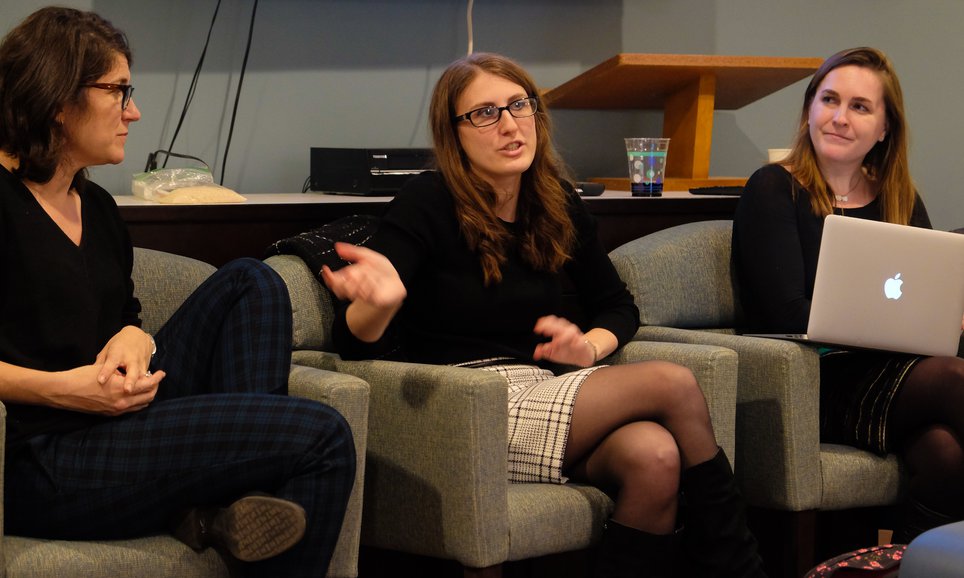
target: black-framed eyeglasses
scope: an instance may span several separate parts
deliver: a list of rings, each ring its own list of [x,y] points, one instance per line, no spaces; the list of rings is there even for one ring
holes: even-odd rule
[[[515,118],[523,118],[533,116],[537,111],[537,105],[538,101],[537,97],[527,97],[511,102],[505,106],[500,107],[494,106],[485,106],[454,117],[453,121],[457,123],[467,119],[474,126],[478,128],[492,125],[496,123],[500,120],[503,111],[508,111],[511,116]]]
[[[113,91],[120,91],[122,95],[121,104],[121,109],[126,110],[130,102],[134,88],[132,85],[126,84],[104,83],[92,83],[83,85],[85,87],[95,88]]]

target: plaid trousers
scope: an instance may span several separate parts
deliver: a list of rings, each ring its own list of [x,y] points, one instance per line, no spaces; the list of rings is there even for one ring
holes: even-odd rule
[[[83,430],[33,437],[28,448],[7,462],[5,511],[6,531],[12,534],[61,539],[121,539],[160,533],[168,528],[171,515],[186,508],[225,505],[248,492],[261,491],[301,504],[308,515],[306,537],[291,550],[269,560],[241,565],[237,570],[252,576],[324,576],[336,543],[355,473],[354,445],[350,429],[340,414],[324,404],[286,396],[291,353],[291,307],[286,287],[276,272],[255,259],[240,259],[223,266],[194,293],[155,336],[158,350],[151,367],[168,372],[153,403],[142,411],[108,419]]]

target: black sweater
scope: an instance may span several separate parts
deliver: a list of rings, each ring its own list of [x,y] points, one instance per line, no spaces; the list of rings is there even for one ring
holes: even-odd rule
[[[61,371],[93,363],[97,354],[112,336],[126,325],[139,325],[140,304],[133,295],[131,242],[112,196],[96,185],[89,182],[80,194],[83,230],[80,247],[76,246],[47,214],[18,178],[0,166],[0,360],[17,366],[46,371]],[[8,403],[8,446],[17,446],[27,435],[57,431],[68,431],[103,418],[51,408]]]
[[[755,172],[749,179],[739,200],[734,219],[732,246],[737,285],[746,319],[745,331],[768,333],[805,333],[808,323],[824,220],[812,213],[808,192],[780,165],[766,165]],[[866,206],[857,208],[835,209],[835,213],[878,221],[882,220],[880,204],[876,199]],[[922,200],[917,197],[910,225],[929,228],[931,224]],[[796,199],[792,196],[794,183],[797,189]]]
[[[621,344],[631,339],[637,329],[639,316],[633,300],[597,238],[595,223],[582,200],[574,193],[570,193],[570,213],[578,232],[573,257],[558,274],[537,271],[524,262],[515,246],[510,247],[502,268],[503,281],[485,288],[478,255],[470,250],[459,229],[452,197],[439,173],[424,173],[408,181],[389,206],[378,231],[368,246],[390,258],[409,293],[387,337],[374,347],[355,339],[347,329],[343,309],[336,320],[334,337],[339,350],[346,358],[368,358],[383,355],[389,337],[401,345],[404,359],[424,363],[447,364],[493,357],[509,357],[531,363],[535,344],[543,340],[532,331],[538,318],[549,314],[564,315],[564,295],[572,290],[584,315],[583,330],[599,326],[613,332]],[[503,224],[511,233],[517,233],[515,223]]]

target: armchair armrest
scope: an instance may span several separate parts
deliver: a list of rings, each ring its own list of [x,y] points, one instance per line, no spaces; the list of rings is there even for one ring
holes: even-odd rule
[[[507,387],[504,379],[496,373],[473,369],[383,361],[344,361],[329,353],[301,350],[294,354],[297,363],[349,373],[371,384],[370,419],[362,540],[367,545],[456,560],[468,567],[482,568],[505,561],[508,552],[507,407]]]
[[[819,508],[821,503],[820,489],[821,485],[819,427],[819,354],[815,348],[794,342],[742,336],[733,334],[650,326],[646,326],[637,331],[636,340],[716,345],[734,350],[738,356],[737,427],[736,474],[747,499],[753,505],[799,511]]]
[[[329,567],[328,576],[334,578],[358,576],[358,562],[363,504],[368,426],[369,384],[354,376],[293,364],[289,377],[289,395],[301,397],[324,403],[338,411],[347,421],[352,431],[356,454],[356,474],[340,534]]]
[[[722,447],[731,461],[735,460],[736,419],[738,356],[733,350],[721,346],[645,341],[638,340],[626,344],[601,362],[616,364],[655,360],[669,361],[687,367],[693,372],[703,391],[709,410],[718,444]]]

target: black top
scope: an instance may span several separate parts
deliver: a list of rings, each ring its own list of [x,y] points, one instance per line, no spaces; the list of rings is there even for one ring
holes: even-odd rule
[[[564,315],[564,293],[573,291],[585,316],[584,331],[597,326],[612,331],[621,344],[631,339],[639,325],[639,314],[633,300],[597,237],[595,223],[582,200],[570,190],[570,214],[578,233],[572,258],[559,273],[538,272],[523,261],[515,245],[509,248],[501,282],[485,288],[479,257],[469,248],[460,231],[452,197],[439,173],[427,172],[408,180],[390,204],[380,227],[368,246],[390,258],[409,293],[393,324],[393,328],[375,347],[355,339],[347,329],[343,309],[335,322],[334,337],[341,354],[348,358],[368,358],[384,356],[389,339],[396,339],[405,355],[395,357],[426,363],[445,364],[497,357],[511,357],[531,364],[535,345],[544,339],[532,332],[537,319],[548,314]],[[511,233],[516,233],[516,223],[503,223]]]
[[[757,333],[805,333],[807,328],[824,220],[812,213],[808,192],[780,165],[765,165],[754,173],[747,182],[735,211],[732,244],[739,298],[746,317],[744,331]],[[833,213],[878,221],[882,220],[880,204],[876,199],[864,207],[835,209]],[[912,215],[911,225],[927,228],[932,227],[925,206],[918,195]],[[795,184],[796,198],[792,195]]]
[[[46,371],[60,371],[91,364],[109,339],[125,325],[139,325],[140,304],[134,296],[131,275],[133,259],[131,241],[112,197],[102,188],[90,182],[80,194],[83,232],[80,246],[75,245],[49,216],[17,177],[0,166],[0,360],[17,366]],[[40,433],[72,430],[102,418],[80,413],[43,407],[7,403],[8,446],[17,446],[26,436]]]

